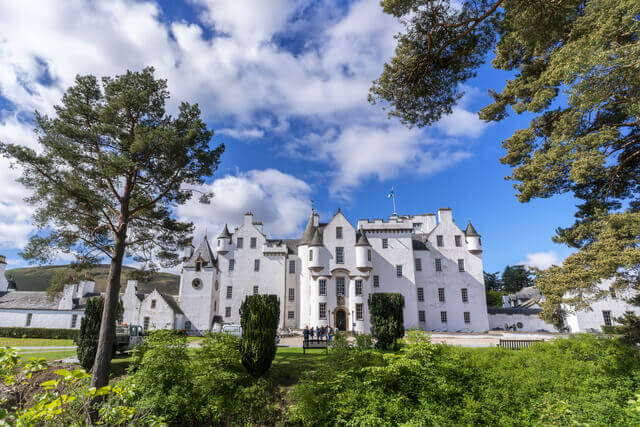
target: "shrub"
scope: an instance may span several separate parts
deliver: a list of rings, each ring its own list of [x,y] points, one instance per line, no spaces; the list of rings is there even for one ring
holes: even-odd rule
[[[628,311],[625,315],[615,320],[621,323],[621,325],[610,327],[613,331],[607,332],[603,326],[603,332],[613,334],[617,333],[622,335],[621,340],[629,345],[634,346],[640,344],[640,317]]]
[[[32,338],[55,339],[75,339],[78,334],[78,330],[70,329],[28,328],[24,327],[0,327],[0,337],[21,338]]]
[[[262,376],[270,367],[276,354],[276,336],[279,318],[279,301],[276,295],[251,295],[246,297],[240,308],[242,335],[240,342],[240,351],[242,363],[249,373],[256,377]]]
[[[81,324],[77,342],[77,353],[80,364],[85,370],[89,371],[93,365],[97,351],[104,301],[105,300],[101,297],[87,299],[84,317],[81,320]],[[113,342],[115,352],[115,330]]]
[[[194,415],[194,390],[189,356],[187,350],[186,336],[177,334],[171,330],[158,330],[150,333],[146,340],[146,350],[142,356],[142,360],[135,373],[127,378],[126,382],[135,385],[136,408],[164,417],[173,424],[189,424]]]
[[[397,349],[397,340],[404,335],[404,323],[403,319],[404,297],[398,293],[373,293],[369,295],[368,305],[371,317],[371,331],[373,336],[377,339],[376,348],[381,349]]]

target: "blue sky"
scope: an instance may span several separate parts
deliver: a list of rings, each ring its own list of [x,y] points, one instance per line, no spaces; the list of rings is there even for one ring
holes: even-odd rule
[[[377,0],[347,1],[276,0],[258,3],[229,0],[195,0],[187,2],[122,1],[58,1],[0,3],[0,140],[36,147],[29,122],[33,110],[49,112],[77,74],[111,75],[153,64],[159,77],[167,78],[171,94],[170,111],[181,101],[198,102],[210,127],[216,131],[212,144],[224,142],[227,148],[218,172],[206,187],[217,194],[210,207],[193,202],[176,210],[178,217],[196,222],[198,236],[217,233],[224,223],[239,224],[243,213],[251,209],[265,224],[265,230],[274,237],[297,236],[308,215],[311,200],[326,219],[340,207],[354,225],[359,218],[389,217],[393,209],[386,193],[395,186],[399,214],[434,212],[440,207],[452,207],[455,221],[463,228],[470,219],[483,237],[485,270],[496,271],[520,262],[543,267],[567,257],[569,250],[550,241],[557,227],[572,224],[575,201],[566,196],[520,204],[510,181],[503,180],[511,171],[498,160],[504,153],[500,142],[528,123],[531,117],[511,116],[501,123],[483,124],[475,113],[489,102],[488,88],[501,89],[509,75],[483,65],[477,77],[465,84],[466,95],[450,117],[427,129],[408,128],[388,118],[380,106],[367,103],[367,89],[393,51],[393,34],[402,29],[394,19],[382,14]],[[21,201],[26,191],[14,181],[20,171],[8,169],[8,161],[0,158],[0,183],[5,190],[0,198],[0,252],[8,256],[10,267],[23,264],[17,254],[31,231],[31,209]]]

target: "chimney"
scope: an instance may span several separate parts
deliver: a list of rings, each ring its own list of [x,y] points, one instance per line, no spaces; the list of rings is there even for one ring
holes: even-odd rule
[[[438,222],[441,223],[452,223],[453,221],[452,214],[452,210],[449,208],[439,208],[438,211]]]
[[[68,284],[64,286],[61,298],[59,302],[58,309],[61,310],[69,310],[73,309],[73,301],[76,297],[78,286],[77,284]]]
[[[246,212],[244,216],[244,225],[247,226],[252,225],[253,221],[253,213],[251,212]]]

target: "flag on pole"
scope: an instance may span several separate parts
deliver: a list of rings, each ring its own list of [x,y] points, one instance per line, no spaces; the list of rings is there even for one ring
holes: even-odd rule
[[[394,197],[394,191],[393,186],[392,188],[388,195],[387,194],[387,198],[391,198]]]

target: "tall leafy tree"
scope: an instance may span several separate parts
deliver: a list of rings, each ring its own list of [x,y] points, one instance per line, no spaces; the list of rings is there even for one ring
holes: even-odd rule
[[[99,80],[92,75],[78,76],[73,86],[66,90],[52,117],[35,112],[35,122],[40,148],[36,151],[20,145],[0,142],[0,153],[14,160],[24,171],[19,181],[33,192],[27,200],[36,207],[35,222],[39,230],[30,240],[23,254],[25,258],[41,262],[48,262],[60,252],[74,253],[80,262],[93,263],[106,256],[111,261],[98,345],[91,384],[97,387],[107,385],[123,259],[128,256],[140,262],[172,265],[178,263],[177,250],[189,240],[194,225],[176,220],[172,214],[172,208],[189,200],[195,194],[192,186],[200,184],[216,170],[224,146],[211,147],[209,143],[213,133],[202,120],[199,106],[186,103],[179,104],[177,117],[166,114],[165,105],[169,95],[166,81],[154,78],[154,70],[150,67],[138,72],[128,71],[124,74]],[[211,194],[202,194],[202,201],[207,201]]]
[[[603,279],[613,278],[616,288],[636,288],[638,284],[640,217],[640,22],[640,2],[635,0],[466,0],[382,0],[384,11],[398,17],[406,27],[399,36],[395,54],[371,88],[370,99],[386,103],[393,114],[409,125],[428,126],[450,110],[461,95],[461,84],[473,76],[492,48],[494,52],[493,67],[513,73],[503,89],[489,91],[494,102],[481,110],[480,117],[487,121],[501,121],[511,112],[533,116],[529,126],[518,130],[502,142],[507,154],[500,160],[514,168],[510,177],[521,202],[568,193],[580,200],[573,226],[558,229],[554,241],[579,249],[563,263],[539,274],[538,285],[547,297],[544,307],[546,317],[553,316],[559,303],[565,301],[577,307],[588,303],[585,298],[606,295],[597,284]],[[576,297],[567,300],[568,290]]]

